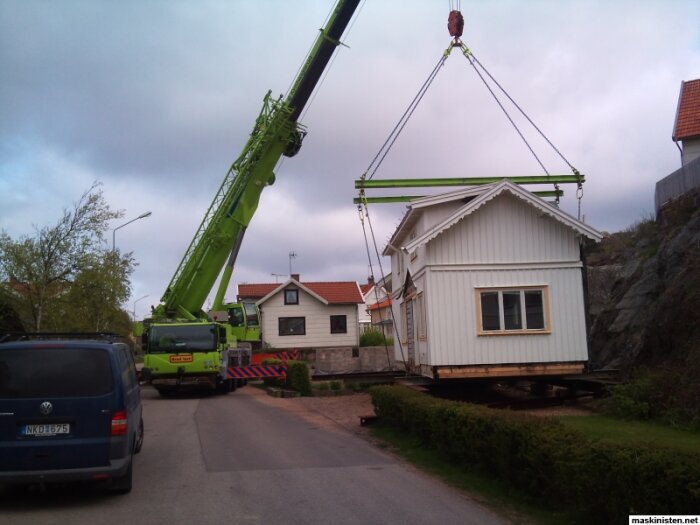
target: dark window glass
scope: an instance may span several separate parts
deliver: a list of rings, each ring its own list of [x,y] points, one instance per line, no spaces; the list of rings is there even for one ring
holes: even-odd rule
[[[239,305],[229,308],[229,325],[236,327],[240,327],[245,326],[245,321],[243,308]]]
[[[525,291],[525,299],[526,321],[527,329],[545,329],[542,291],[537,290],[535,291]]]
[[[299,298],[298,294],[299,290],[297,289],[285,289],[284,294],[284,305],[295,305],[299,304]]]
[[[251,303],[244,303],[244,309],[245,307],[247,325],[250,327],[255,326],[259,326],[260,323],[258,309],[255,304]]]
[[[305,335],[305,317],[283,317],[279,319],[279,335],[282,336]]]
[[[482,330],[487,331],[500,330],[500,322],[499,309],[498,292],[481,292],[481,304],[482,326]]]
[[[212,324],[191,324],[193,325],[152,326],[150,332],[150,353],[174,353],[191,351],[208,352],[216,350],[218,343],[216,325]]]
[[[347,333],[347,315],[330,315],[330,330],[332,334]]]
[[[84,348],[39,348],[7,349],[0,350],[0,398],[80,397],[106,395],[114,389],[110,356],[107,350]]]
[[[522,324],[522,320],[520,300],[520,291],[510,291],[506,292],[502,292],[505,330],[519,330],[523,328]]]

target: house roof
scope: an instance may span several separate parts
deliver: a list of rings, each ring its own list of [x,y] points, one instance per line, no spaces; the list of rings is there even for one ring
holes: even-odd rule
[[[380,309],[389,307],[391,304],[391,300],[390,298],[380,302],[371,305],[366,308],[370,311],[372,311]]]
[[[238,284],[238,296],[243,298],[256,299],[256,302],[262,303],[277,293],[291,284],[296,285],[325,304],[360,304],[365,302],[359,286],[356,281],[322,282],[300,282],[295,279],[291,278],[282,284],[274,283],[244,284]]]
[[[672,138],[676,141],[700,137],[700,79],[682,82],[679,97],[674,130]]]
[[[458,222],[478,210],[497,196],[507,192],[520,199],[580,234],[597,241],[602,240],[602,234],[593,228],[574,218],[520,186],[505,179],[500,182],[464,191],[451,192],[439,195],[440,198],[423,199],[415,201],[417,205],[414,209],[413,202],[407,216],[412,213],[418,214],[426,204],[430,205],[458,200],[467,202],[442,221],[438,223],[418,237],[412,240],[401,248],[409,253],[413,253],[417,249],[438,236]],[[404,222],[409,223],[409,221],[403,221],[392,237],[383,254],[388,255],[397,249],[397,239],[401,239],[401,229]],[[418,220],[414,217],[413,222]]]
[[[365,295],[375,287],[373,286],[375,286],[373,282],[368,282],[368,283],[360,285],[360,289],[363,296]]]

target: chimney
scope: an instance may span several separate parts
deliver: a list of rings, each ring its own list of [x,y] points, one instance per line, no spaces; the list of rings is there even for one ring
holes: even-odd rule
[[[369,276],[367,279],[367,284],[369,285],[373,285],[374,283],[374,278],[373,276]]]
[[[293,273],[289,276],[293,279],[298,282],[300,282],[300,274],[296,273],[297,274]]]

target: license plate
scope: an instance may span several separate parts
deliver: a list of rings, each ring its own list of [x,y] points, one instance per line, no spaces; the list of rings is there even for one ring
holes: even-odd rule
[[[70,423],[62,423],[60,424],[32,424],[26,425],[21,428],[21,434],[24,436],[46,436],[65,435],[70,433]]]
[[[170,363],[189,363],[193,362],[193,357],[190,353],[186,355],[173,355],[169,356],[169,359]]]

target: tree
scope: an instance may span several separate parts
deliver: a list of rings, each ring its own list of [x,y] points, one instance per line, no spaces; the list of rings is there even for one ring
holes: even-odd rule
[[[15,241],[3,230],[0,234],[0,280],[12,307],[27,330],[70,330],[80,316],[85,314],[85,303],[90,304],[96,308],[84,321],[90,320],[94,326],[103,326],[108,315],[103,308],[119,309],[120,302],[126,299],[130,291],[129,277],[133,271],[134,263],[130,253],[123,255],[105,249],[104,237],[109,221],[123,216],[123,211],[113,211],[105,201],[99,183],[95,182],[70,209],[65,209],[57,224],[52,227],[35,228],[35,236],[24,236]],[[100,282],[108,276],[109,293],[103,296],[105,283]]]
[[[109,250],[87,262],[76,276],[67,293],[60,297],[61,321],[64,330],[88,332],[111,331],[123,333],[130,331],[130,320],[128,314],[119,305],[125,302],[132,293],[129,280],[134,264],[131,254],[121,255],[117,252]]]

